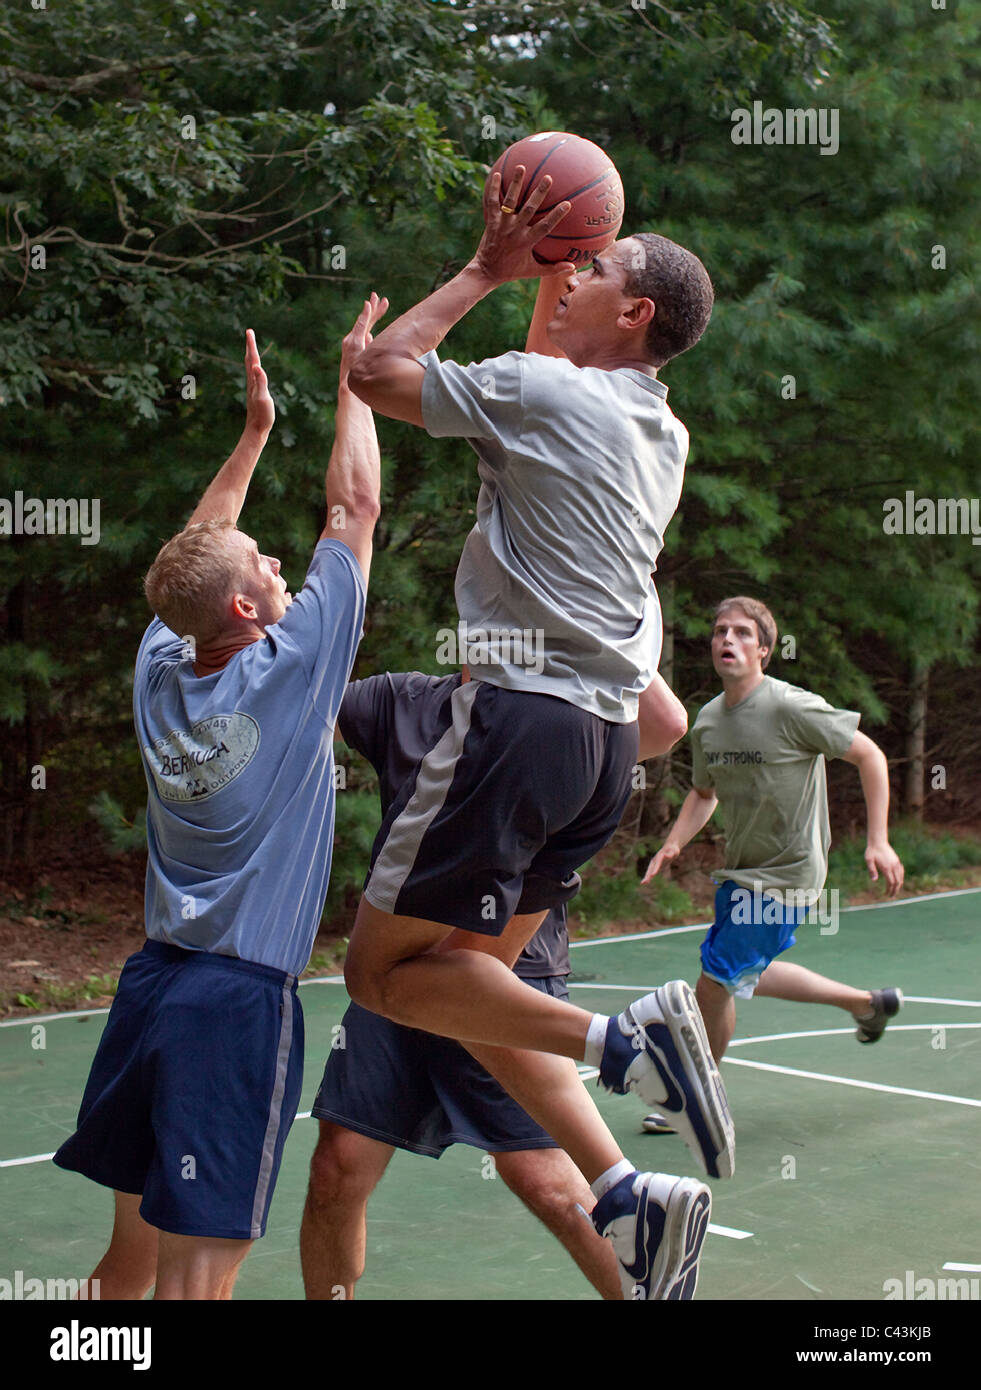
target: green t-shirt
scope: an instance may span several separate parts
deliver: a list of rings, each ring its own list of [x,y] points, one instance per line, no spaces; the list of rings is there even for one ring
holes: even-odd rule
[[[822,890],[825,881],[830,834],[824,757],[840,757],[850,748],[860,720],[859,713],[836,709],[817,695],[767,676],[740,704],[728,709],[721,694],[700,710],[692,730],[694,786],[714,789],[723,813],[727,844],[727,864],[721,876],[749,888]]]

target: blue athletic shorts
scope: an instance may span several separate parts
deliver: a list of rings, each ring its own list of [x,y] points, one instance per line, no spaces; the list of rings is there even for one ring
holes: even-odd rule
[[[328,1059],[312,1115],[384,1143],[436,1159],[453,1143],[464,1143],[491,1153],[558,1147],[549,1135],[525,1112],[458,1042],[400,1025],[352,1004],[344,1017],[337,1042]],[[523,981],[557,998],[568,999],[568,992],[562,976]]]
[[[415,917],[486,935],[499,936],[526,896],[527,885],[537,883],[536,894],[546,907],[565,901],[576,870],[599,851],[613,835],[629,797],[638,744],[637,723],[614,724],[551,695],[504,689],[482,681],[469,681],[452,693],[452,724],[406,780],[390,807],[375,842],[364,896],[382,912]],[[543,881],[554,885],[552,895],[541,892]]]
[[[303,1021],[294,977],[263,965],[149,941],[125,965],[83,1097],[76,1133],[55,1153],[54,1162],[115,1190],[143,1196],[140,1213],[150,1225],[175,1234],[249,1240],[262,1236],[286,1137],[299,1104],[303,1058]]]
[[[773,896],[740,886],[727,879],[717,890],[715,901],[715,920],[701,946],[702,971],[737,997],[748,998],[752,996],[761,975],[772,960],[796,944],[794,930],[806,917],[809,907],[790,908]]]

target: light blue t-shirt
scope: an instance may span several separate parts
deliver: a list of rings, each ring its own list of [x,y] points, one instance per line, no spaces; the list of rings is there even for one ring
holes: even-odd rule
[[[157,619],[148,627],[137,657],[134,688],[134,716],[149,789],[147,821],[149,854],[145,903],[147,936],[188,949],[239,957],[298,975],[307,965],[328,889],[334,823],[333,735],[362,630],[366,585],[354,554],[337,540],[318,543],[303,588],[265,638],[238,652],[220,672],[198,678],[179,638]]]
[[[422,419],[431,436],[464,436],[478,454],[480,481],[476,524],[467,539],[457,573],[456,599],[467,642],[460,654],[477,677],[502,687],[553,694],[612,722],[631,722],[637,718],[638,698],[656,672],[661,646],[661,617],[651,576],[666,529],[680,499],[689,433],[668,408],[665,384],[637,369],[580,368],[565,359],[514,352],[465,367],[423,356]],[[484,645],[473,639],[480,632],[491,634]]]

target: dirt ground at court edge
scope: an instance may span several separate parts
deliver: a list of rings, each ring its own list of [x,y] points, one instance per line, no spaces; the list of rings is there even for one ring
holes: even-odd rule
[[[143,917],[144,857],[136,854],[108,858],[79,846],[63,846],[29,877],[22,873],[0,876],[0,1018],[109,1006],[121,965],[144,941]],[[673,879],[692,899],[693,911],[666,924],[650,919],[613,922],[587,927],[570,916],[571,939],[622,935],[705,921],[710,917],[714,890],[711,857],[704,855],[685,872],[674,872]],[[344,908],[318,936],[307,976],[338,973],[343,959],[344,940],[352,924],[358,900],[353,892]],[[903,896],[981,885],[981,868],[957,870],[945,881],[911,885],[903,890]],[[882,900],[882,893],[874,884],[868,892],[848,896],[851,905]],[[960,828],[973,838],[981,839],[980,825]]]

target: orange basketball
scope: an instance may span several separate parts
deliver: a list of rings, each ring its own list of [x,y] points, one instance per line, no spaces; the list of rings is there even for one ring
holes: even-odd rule
[[[545,265],[568,261],[581,265],[615,241],[623,219],[624,197],[621,179],[609,156],[597,145],[572,133],[542,132],[523,138],[506,149],[490,170],[501,174],[501,199],[505,197],[516,168],[523,164],[526,173],[515,211],[520,210],[524,200],[547,173],[554,181],[536,217],[536,221],[564,200],[573,204],[565,218],[533,248],[534,258]],[[486,217],[489,195],[489,177],[484,191],[484,209]]]

